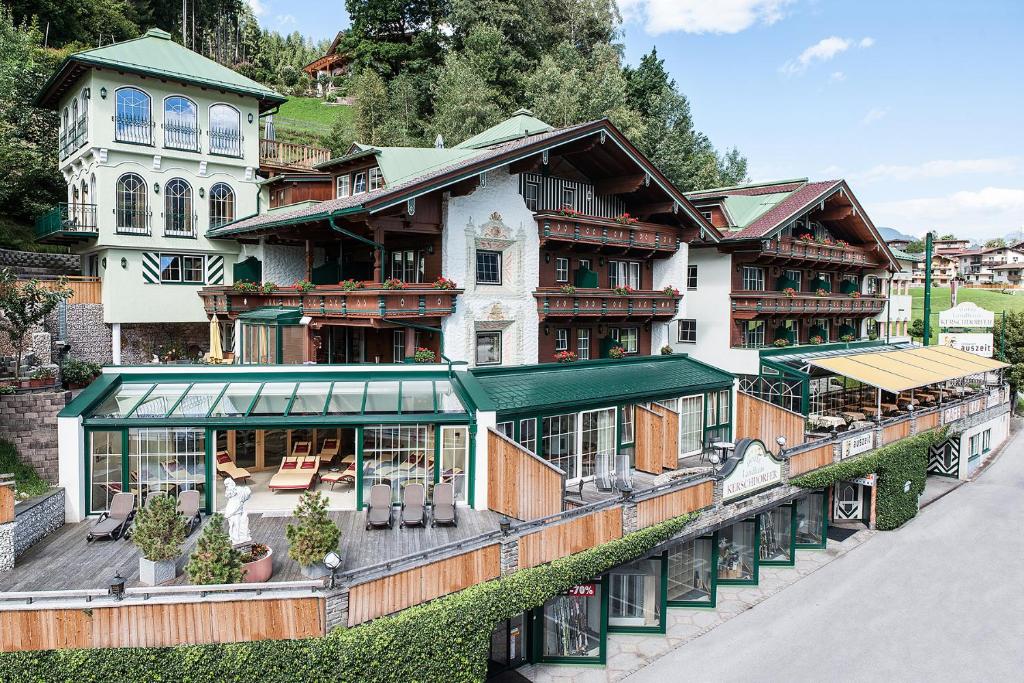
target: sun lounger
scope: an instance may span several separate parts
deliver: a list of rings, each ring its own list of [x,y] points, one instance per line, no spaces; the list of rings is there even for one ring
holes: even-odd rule
[[[236,481],[244,481],[249,479],[252,475],[245,469],[237,466],[231,459],[229,455],[226,451],[217,452],[216,459],[216,465],[217,473],[224,478],[229,477]]]
[[[135,496],[129,493],[116,493],[111,500],[109,511],[102,514],[96,524],[87,536],[87,542],[91,542],[100,538],[117,539],[123,536],[128,529],[135,514]]]
[[[275,491],[280,490],[305,490],[312,487],[318,474],[319,464],[319,457],[313,457],[285,458],[279,470],[268,482],[268,488]]]
[[[334,459],[338,454],[340,450],[340,445],[338,439],[330,438],[324,441],[319,453],[321,465],[331,465]]]
[[[425,489],[424,485],[420,483],[409,483],[404,488],[402,492],[403,501],[402,502],[400,527],[413,526],[425,526],[426,522]]]
[[[454,484],[450,482],[442,482],[435,485],[433,492],[432,511],[432,517],[431,526],[433,527],[439,524],[450,524],[457,527],[457,515],[454,492]]]
[[[356,469],[354,463],[342,471],[335,471],[326,473],[321,475],[321,481],[330,484],[333,491],[337,483],[351,483],[354,487],[355,481]]]
[[[291,455],[298,457],[305,457],[311,455],[311,442],[307,441],[297,441],[293,443]]]
[[[177,512],[185,519],[188,526],[188,530],[187,534],[190,535],[201,523],[200,507],[201,505],[201,495],[198,490],[194,489],[180,492],[177,501]]]
[[[369,503],[367,508],[366,529],[386,527],[393,528],[392,488],[387,484],[378,484],[372,486],[370,490]]]

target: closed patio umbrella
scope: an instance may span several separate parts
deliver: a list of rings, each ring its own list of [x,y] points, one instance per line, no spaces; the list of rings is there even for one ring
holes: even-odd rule
[[[265,127],[264,138],[268,140],[276,140],[276,133],[273,120],[273,115],[268,115],[266,118]]]
[[[219,362],[223,361],[223,355],[220,330],[218,317],[215,313],[210,322],[210,348],[209,357],[212,362]]]

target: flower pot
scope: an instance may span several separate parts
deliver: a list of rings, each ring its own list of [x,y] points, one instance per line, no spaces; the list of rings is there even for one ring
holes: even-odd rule
[[[323,562],[317,562],[311,565],[301,565],[301,573],[306,577],[312,579],[318,579],[330,576],[331,572]]]
[[[139,562],[140,582],[145,585],[154,586],[163,584],[173,580],[177,576],[176,560],[156,561],[152,561],[140,556]]]
[[[269,548],[266,556],[252,562],[243,563],[243,582],[250,583],[260,583],[269,581],[273,574],[273,550]]]

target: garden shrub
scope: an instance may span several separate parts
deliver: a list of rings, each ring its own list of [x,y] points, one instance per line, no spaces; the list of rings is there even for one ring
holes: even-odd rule
[[[485,680],[491,631],[500,621],[541,605],[552,596],[624,563],[632,561],[680,532],[697,514],[687,514],[629,534],[617,540],[554,561],[549,564],[523,570],[350,629],[339,628],[322,637],[294,640],[266,641],[153,648],[87,649],[0,653],[0,683],[35,681],[72,681],[79,683],[147,681],[265,683],[304,681],[388,682],[443,681],[450,683]]]
[[[924,490],[927,471],[929,447],[944,440],[947,435],[947,427],[922,433],[879,448],[864,455],[837,462],[793,479],[790,483],[799,487],[816,489],[830,486],[840,481],[877,473],[876,528],[883,530],[895,529],[917,515],[919,497]],[[912,482],[909,491],[903,491],[906,481]]]
[[[20,459],[17,449],[13,444],[5,440],[0,440],[0,473],[14,474],[16,497],[16,501],[44,494],[50,489],[48,483],[40,477],[32,467],[23,463]]]

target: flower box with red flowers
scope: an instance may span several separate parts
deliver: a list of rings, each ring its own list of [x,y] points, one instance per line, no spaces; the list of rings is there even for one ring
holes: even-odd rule
[[[453,290],[457,288],[456,284],[453,280],[446,278],[442,276],[433,282],[432,287],[438,290]]]
[[[662,291],[666,296],[675,297],[681,296],[680,291],[676,288],[672,286],[666,286]]]
[[[787,287],[782,290],[782,293],[787,297],[795,297],[797,293],[794,287]]]
[[[826,289],[822,288],[818,288],[815,293],[819,297],[823,297],[827,296],[829,292]]]
[[[616,295],[625,296],[635,293],[636,291],[635,289],[629,286],[620,286],[618,287],[614,287],[612,290]]]
[[[639,219],[630,215],[628,212],[623,212],[625,213],[621,214],[614,219],[618,223],[624,225],[630,225],[638,223]]]
[[[382,288],[386,290],[400,290],[408,288],[405,282],[397,278],[387,278],[382,284]]]
[[[561,351],[554,354],[554,361],[561,363],[569,363],[577,361],[577,354],[572,351],[564,350],[566,351]]]

